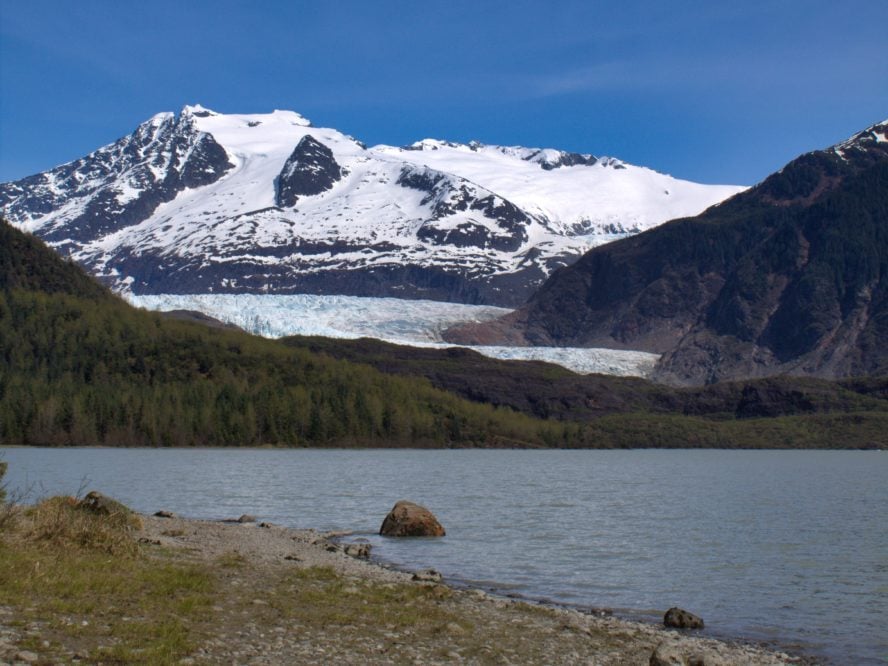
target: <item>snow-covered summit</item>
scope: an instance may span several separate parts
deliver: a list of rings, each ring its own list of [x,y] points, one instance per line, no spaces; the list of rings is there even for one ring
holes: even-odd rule
[[[843,158],[848,159],[849,153],[860,152],[865,152],[874,148],[881,150],[888,150],[888,118],[855,134],[845,141],[830,149]]]
[[[426,139],[406,147],[379,146],[369,147],[336,129],[317,127],[297,112],[278,110],[263,114],[221,114],[197,104],[153,116],[131,134],[76,161],[0,187],[0,204],[11,222],[38,235],[117,288],[142,293],[258,292],[263,293],[335,293],[426,298],[511,305],[521,302],[555,268],[569,263],[593,246],[676,218],[695,214],[744,188],[695,184],[609,158],[549,149],[497,146]]]

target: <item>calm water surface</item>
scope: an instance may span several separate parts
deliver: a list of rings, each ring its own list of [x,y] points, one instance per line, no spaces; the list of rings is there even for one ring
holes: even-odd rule
[[[888,452],[734,451],[528,451],[304,450],[0,449],[13,487],[34,486],[37,496],[97,489],[147,513],[164,508],[192,518],[226,518],[246,513],[290,527],[356,531],[373,541],[375,557],[406,569],[433,567],[455,582],[583,606],[609,607],[625,615],[656,620],[673,604],[703,616],[708,634],[769,642],[839,663],[887,663],[888,654]],[[448,530],[445,539],[393,540],[374,536],[385,514],[398,499],[410,499],[430,507]]]

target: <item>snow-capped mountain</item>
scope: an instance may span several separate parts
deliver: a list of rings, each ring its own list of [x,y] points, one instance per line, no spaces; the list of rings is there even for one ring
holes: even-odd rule
[[[220,114],[198,106],[186,106],[179,115],[160,113],[138,127],[134,133],[69,164],[0,187],[0,206],[9,222],[40,237],[116,289],[140,293],[314,293],[389,296],[509,305],[521,303],[555,268],[571,263],[591,247],[653,227],[672,218],[694,215],[744,188],[695,184],[616,160],[553,150],[452,143],[428,139],[403,148],[365,145],[334,129],[316,127],[297,113],[286,111],[252,115]]]

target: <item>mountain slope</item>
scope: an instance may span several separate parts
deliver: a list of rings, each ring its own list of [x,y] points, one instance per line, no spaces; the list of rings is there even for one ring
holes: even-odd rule
[[[548,364],[492,361],[465,350],[408,350],[377,342],[290,338],[282,343],[195,323],[166,320],[159,315],[133,309],[42,245],[0,221],[0,441],[5,445],[195,446],[199,445],[352,446],[684,447],[688,446],[850,448],[885,446],[888,429],[884,379],[833,385],[822,381],[763,383],[683,393],[638,380],[578,376]],[[451,391],[479,402],[499,404],[551,419],[545,422],[511,411],[458,399]]]
[[[327,354],[333,357],[368,364],[389,374],[425,377],[435,386],[475,401],[504,406],[541,418],[570,421],[589,422],[617,414],[699,417],[721,421],[772,418],[794,415],[888,413],[888,376],[832,381],[810,378],[780,377],[721,383],[709,386],[677,389],[638,378],[576,374],[549,363],[504,361],[485,357],[472,350],[457,348],[443,350],[402,346],[371,339],[339,340],[317,337],[292,337],[282,339],[285,344]]]
[[[431,387],[425,380],[387,376],[365,366],[332,359],[236,331],[226,331],[190,322],[164,320],[160,315],[134,309],[41,244],[0,220],[0,440],[4,445],[215,446],[275,445],[280,446],[544,446],[565,441],[561,425],[544,423],[513,412],[471,403]]]
[[[132,134],[75,162],[0,187],[0,206],[11,223],[37,235],[114,288],[141,293],[317,293],[411,297],[502,305],[520,305],[554,268],[569,264],[592,246],[647,229],[673,218],[696,213],[743,189],[738,187],[699,185],[606,158],[557,151],[425,140],[404,148],[368,147],[336,130],[314,127],[300,115],[286,111],[252,115],[222,115],[197,106],[152,117]]]
[[[0,219],[0,290],[7,291],[15,290],[40,291],[49,294],[66,294],[91,299],[109,299],[113,298],[110,292],[84,273],[80,268],[70,262],[63,261],[42,242],[32,236],[22,233]]]
[[[449,332],[449,340],[496,342],[506,339],[524,344],[606,346],[664,353],[655,377],[677,384],[694,384],[783,373],[828,377],[884,373],[888,365],[888,123],[881,123],[861,132],[842,144],[801,156],[758,185],[693,218],[677,220],[640,235],[594,249],[572,266],[558,271],[522,309],[489,326],[467,327]]]

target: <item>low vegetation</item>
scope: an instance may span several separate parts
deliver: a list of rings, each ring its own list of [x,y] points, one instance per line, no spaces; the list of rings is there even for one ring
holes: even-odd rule
[[[194,648],[194,627],[206,626],[209,604],[218,583],[211,574],[191,563],[145,557],[134,536],[135,518],[132,514],[96,513],[73,497],[52,497],[28,508],[16,507],[18,519],[0,533],[0,608],[12,609],[11,629],[24,637],[16,647],[54,659],[77,656],[85,663],[174,663]]]

